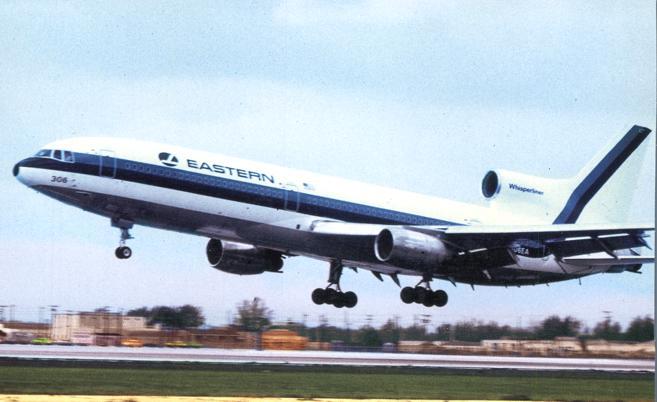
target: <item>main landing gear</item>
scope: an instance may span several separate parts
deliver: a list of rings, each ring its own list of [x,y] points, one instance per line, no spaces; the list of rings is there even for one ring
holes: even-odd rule
[[[115,251],[115,256],[119,259],[129,259],[132,255],[132,251],[130,247],[126,246],[126,241],[134,238],[130,235],[129,230],[133,226],[132,222],[126,221],[120,219],[116,220],[112,219],[112,225],[118,227],[121,232],[119,244]]]
[[[353,308],[358,302],[357,296],[353,291],[342,292],[339,283],[343,267],[340,261],[333,261],[330,266],[329,279],[329,285],[325,288],[316,288],[312,293],[312,300],[316,305],[329,304],[339,308],[347,307],[348,308]]]
[[[407,304],[415,303],[422,304],[427,307],[435,306],[442,307],[446,305],[449,297],[445,291],[441,290],[432,291],[430,284],[432,279],[430,275],[426,274],[420,282],[414,287],[405,287],[401,290],[400,295],[402,301]]]

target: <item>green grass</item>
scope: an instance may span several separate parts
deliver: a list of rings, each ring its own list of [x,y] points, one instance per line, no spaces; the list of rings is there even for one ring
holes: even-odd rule
[[[291,366],[183,364],[139,364],[121,363],[100,365],[81,362],[74,364],[55,364],[44,362],[14,362],[0,362],[0,393],[11,394],[163,395],[196,396],[258,396],[312,398],[326,397],[331,398],[476,399],[607,400],[652,400],[654,383],[653,374],[634,374],[578,372],[531,372],[508,370],[487,371],[401,368],[369,368],[322,366],[295,367]]]

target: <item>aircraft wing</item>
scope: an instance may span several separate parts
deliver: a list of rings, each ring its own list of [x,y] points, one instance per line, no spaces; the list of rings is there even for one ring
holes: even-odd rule
[[[562,261],[576,265],[599,265],[604,266],[637,264],[654,262],[654,257],[620,256],[615,251],[641,247],[649,247],[645,240],[646,232],[654,230],[654,226],[647,224],[564,224],[540,225],[483,225],[461,226],[392,226],[319,221],[314,224],[312,230],[319,233],[347,236],[375,236],[383,229],[393,227],[437,237],[457,253],[449,263],[453,265],[474,267],[479,266],[491,267],[508,265],[516,262],[517,255],[536,257],[552,254]],[[574,258],[574,256],[582,256],[601,252],[607,253],[608,258]]]
[[[590,225],[576,224],[552,224],[554,225],[466,226],[451,226],[435,232],[445,242],[463,251],[484,248],[490,248],[511,247],[523,244],[538,247],[544,247],[553,254],[559,257],[605,252],[609,253],[617,250],[635,247],[648,246],[644,239],[646,231],[654,230],[653,225],[635,225],[601,224]],[[427,232],[421,226],[418,230]]]

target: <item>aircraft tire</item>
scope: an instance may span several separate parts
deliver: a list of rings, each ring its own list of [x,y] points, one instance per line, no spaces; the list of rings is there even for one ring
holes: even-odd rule
[[[417,286],[419,287],[415,287],[414,291],[415,295],[415,299],[414,297],[416,303],[423,304],[429,292],[427,289]]]
[[[336,291],[337,290],[331,288],[327,288],[324,292],[325,296],[325,303],[328,304],[335,305],[335,303],[338,299],[340,295],[340,293]]]
[[[356,306],[358,300],[357,296],[354,292],[350,291],[349,291],[345,293],[344,293],[343,297],[345,302],[345,307],[350,308],[354,308],[352,307]]]
[[[318,305],[324,304],[326,301],[326,293],[324,289],[320,288],[316,288],[312,293],[311,297],[313,302]]]
[[[402,301],[406,304],[410,304],[414,302],[415,300],[415,292],[414,288],[410,287],[407,286],[402,289],[400,293],[400,297]]]
[[[434,292],[433,293],[433,299],[434,305],[438,307],[442,307],[446,305],[448,301],[448,294],[443,290],[438,290]]]
[[[422,303],[425,307],[431,307],[435,305],[435,302],[434,293],[430,291],[427,291],[424,297],[424,299]]]
[[[344,294],[340,292],[335,296],[333,304],[336,308],[342,308],[346,306],[346,302]]]
[[[118,247],[115,251],[115,256],[120,259],[126,259],[130,258],[132,254],[132,250],[129,247],[125,246],[120,246],[122,247]]]

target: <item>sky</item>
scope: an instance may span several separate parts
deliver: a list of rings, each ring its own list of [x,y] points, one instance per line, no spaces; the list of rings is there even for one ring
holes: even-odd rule
[[[241,277],[213,270],[205,261],[205,238],[139,227],[133,229],[133,258],[119,261],[113,255],[120,233],[105,219],[62,204],[21,185],[10,173],[13,165],[55,139],[91,135],[141,138],[485,205],[479,186],[487,170],[501,168],[546,177],[571,177],[610,139],[638,124],[655,129],[656,82],[655,3],[651,1],[410,1],[114,2],[0,1],[0,134],[4,150],[0,155],[0,234],[0,305],[14,305],[18,318],[36,320],[41,307],[58,304],[60,310],[85,310],[106,306],[116,311],[143,306],[193,304],[202,307],[209,324],[225,324],[240,301],[260,296],[274,312],[277,322],[289,319],[315,324],[323,314],[334,324],[359,326],[370,320],[377,325],[396,314],[405,326],[427,313],[432,324],[474,319],[528,326],[552,314],[573,315],[591,326],[608,314],[625,325],[635,316],[654,314],[654,265],[644,266],[644,274],[599,275],[548,286],[500,288],[433,283],[450,294],[450,303],[442,309],[401,304],[398,287],[387,278],[382,284],[366,271],[344,273],[341,286],[359,294],[359,305],[349,311],[311,304],[310,292],[326,285],[327,264],[299,257],[287,260],[283,273]],[[655,190],[655,140],[652,134],[629,216],[632,222],[654,222]],[[415,285],[416,278],[405,277],[402,285]]]

